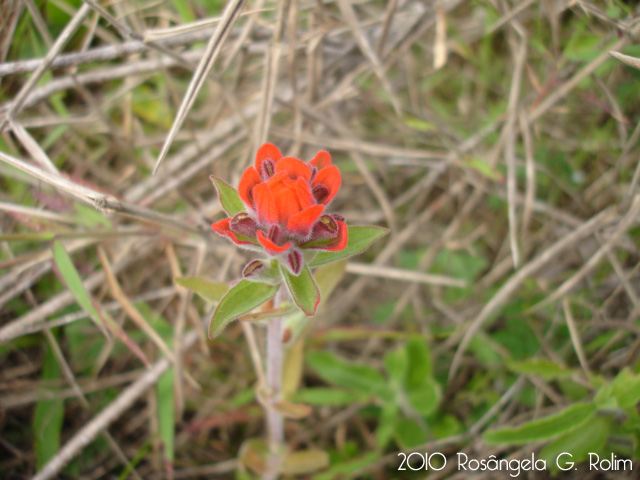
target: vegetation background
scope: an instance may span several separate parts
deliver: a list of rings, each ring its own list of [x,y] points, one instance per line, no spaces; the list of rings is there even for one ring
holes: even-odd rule
[[[212,234],[208,225],[223,214],[208,177],[212,173],[235,184],[265,137],[288,154],[307,159],[327,148],[343,173],[343,188],[332,206],[352,224],[380,224],[392,229],[388,237],[351,262],[309,331],[304,353],[288,365],[303,367],[300,387],[290,399],[313,407],[310,415],[285,425],[291,449],[313,448],[314,455],[290,464],[283,477],[299,473],[315,479],[470,478],[470,473],[456,471],[455,454],[463,451],[471,458],[548,458],[567,450],[578,462],[594,451],[605,457],[640,459],[640,392],[639,157],[638,60],[611,58],[609,51],[640,57],[638,2],[615,0],[266,1],[150,0],[100,2],[96,0],[2,0],[0,12],[0,478],[77,478],[251,478],[259,463],[246,439],[264,436],[263,414],[254,394],[256,377],[240,322],[233,323],[216,341],[206,341],[203,331],[214,304],[174,284],[174,276],[200,276],[220,282],[237,278],[248,256]],[[400,452],[442,452],[451,459],[441,471],[399,472]],[[560,472],[558,478],[591,478],[586,465],[575,472]],[[522,473],[520,478],[548,478],[554,467],[547,472]],[[603,472],[599,478],[623,478],[624,472]],[[504,472],[479,478],[511,478]],[[262,328],[252,328],[260,345]],[[152,176],[158,157],[167,156]]]

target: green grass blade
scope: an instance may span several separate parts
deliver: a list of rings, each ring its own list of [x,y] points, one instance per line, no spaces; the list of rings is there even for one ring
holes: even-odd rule
[[[175,435],[174,420],[174,369],[171,368],[161,376],[156,386],[156,390],[158,410],[158,417],[160,434],[164,448],[164,459],[172,464],[174,460],[174,439]]]
[[[101,330],[106,333],[103,323],[86,290],[82,282],[81,278],[72,262],[70,257],[59,240],[55,240],[52,247],[54,260],[58,270],[64,281],[69,289],[73,294],[77,302],[85,311]]]
[[[34,436],[37,469],[39,470],[60,450],[61,434],[64,416],[64,402],[60,399],[48,399],[43,395],[42,399],[38,401],[35,408],[33,420]],[[47,346],[43,366],[42,379],[46,381],[57,380],[60,375],[60,370],[58,362],[50,346]]]

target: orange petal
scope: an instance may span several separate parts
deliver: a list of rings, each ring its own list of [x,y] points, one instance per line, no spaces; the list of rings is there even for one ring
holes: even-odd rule
[[[348,229],[345,223],[338,221],[338,234],[335,242],[327,246],[321,248],[322,250],[333,251],[338,251],[342,250],[346,247],[348,240]]]
[[[282,157],[280,150],[274,145],[270,143],[264,143],[258,150],[256,154],[255,168],[257,172],[260,172],[261,163],[267,159],[271,159],[275,165]]]
[[[272,186],[276,184],[281,183],[283,180],[288,179],[287,172],[282,171],[276,173],[270,178],[268,179],[266,183],[270,186]]]
[[[304,180],[308,182],[311,177],[311,170],[307,164],[296,158],[292,157],[285,157],[277,163],[276,168],[276,172],[280,172],[283,171],[287,172],[288,176],[294,180],[300,177],[304,178]]]
[[[260,183],[253,188],[253,197],[259,223],[277,223],[279,218],[276,202],[273,194],[268,185],[264,183]]]
[[[301,208],[304,209],[316,203],[310,189],[308,183],[301,178],[298,178],[295,185],[295,190],[297,198]]]
[[[320,199],[320,203],[327,205],[331,201],[338,191],[341,184],[341,178],[339,170],[335,165],[331,165],[319,170],[311,185],[315,186],[318,185],[323,186],[328,190],[327,194]]]
[[[313,205],[290,217],[287,224],[286,230],[290,233],[306,237],[308,237],[314,224],[323,212],[325,207],[322,205]]]
[[[259,177],[258,173],[255,168],[251,166],[244,171],[239,184],[238,191],[239,194],[244,203],[249,207],[254,208],[254,199],[252,190],[255,186],[261,182],[260,175]]]
[[[295,189],[281,184],[272,186],[272,192],[275,199],[276,209],[277,207],[278,222],[284,227],[290,217],[300,212],[301,208]]]
[[[257,234],[257,239],[267,252],[267,253],[271,255],[275,255],[284,252],[293,245],[289,242],[281,246],[276,245],[274,242],[272,242],[260,229]]]
[[[238,239],[234,232],[231,231],[229,227],[232,218],[227,218],[212,224],[212,229],[218,234],[226,237],[238,245],[253,245],[253,242],[241,240]]]
[[[311,165],[317,168],[317,169],[321,169],[330,165],[331,165],[331,158],[328,152],[323,150],[318,152],[315,156],[309,163]]]

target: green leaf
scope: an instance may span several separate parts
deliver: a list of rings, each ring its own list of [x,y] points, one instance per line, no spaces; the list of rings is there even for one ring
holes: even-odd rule
[[[609,434],[611,423],[608,418],[594,414],[579,426],[560,436],[544,448],[540,454],[540,458],[545,460],[551,472],[555,472],[559,471],[558,464],[564,468],[572,468],[564,462],[573,462],[577,464],[588,458],[589,453],[597,453],[601,451],[604,446]],[[559,455],[568,451],[571,455]]]
[[[290,293],[293,299],[300,309],[308,316],[314,315],[320,300],[320,291],[309,269],[306,265],[298,276],[293,275],[284,267],[280,264],[280,270]]]
[[[39,470],[59,451],[64,412],[64,404],[62,399],[47,399],[43,394],[43,398],[37,402],[34,413],[33,422],[35,448],[37,469]],[[44,361],[42,379],[46,381],[58,380],[59,376],[59,365],[55,356],[50,346],[47,346]]]
[[[313,276],[321,293],[321,301],[317,308],[321,308],[327,301],[331,293],[344,274],[347,261],[343,261],[322,266],[314,270]],[[296,310],[293,314],[287,316],[285,322],[285,328],[291,332],[291,339],[286,343],[292,345],[304,334],[312,319],[312,318],[305,315],[300,310]],[[285,371],[289,368],[285,363]]]
[[[238,192],[225,182],[218,178],[212,175],[210,177],[216,189],[222,206],[225,212],[231,217],[241,212],[245,212],[247,208],[238,193]]]
[[[156,386],[157,404],[157,409],[160,435],[164,446],[164,458],[172,463],[174,459],[174,439],[175,433],[174,424],[174,370],[172,367],[160,377]]]
[[[311,267],[319,266],[328,263],[337,261],[363,252],[375,241],[388,233],[388,229],[382,227],[372,226],[348,226],[348,240],[347,245],[343,250],[335,252],[319,251],[311,263]]]
[[[432,364],[429,350],[423,338],[419,337],[413,337],[406,343],[406,352],[408,361],[408,365],[406,381],[406,385],[408,389],[416,388],[424,384],[425,379],[432,377]]]
[[[395,387],[401,389],[404,387],[407,369],[408,367],[408,360],[404,349],[389,352],[384,355],[383,362],[391,380]]]
[[[333,480],[343,478],[362,478],[353,474],[371,465],[380,458],[380,453],[377,451],[372,451],[356,458],[352,458],[333,464],[327,471],[314,475],[313,480]]]
[[[217,306],[210,323],[209,328],[209,338],[213,339],[225,328],[228,323],[245,314],[272,298],[280,287],[262,283],[258,283],[242,280],[228,291]]]
[[[367,365],[356,364],[342,360],[328,352],[308,352],[307,359],[311,366],[322,379],[328,382],[342,387],[346,387],[366,394],[373,395],[383,398],[388,397],[389,390],[386,381],[378,371]]]
[[[59,271],[69,289],[73,294],[77,302],[102,331],[105,332],[105,328],[98,312],[94,306],[85,288],[79,275],[68,254],[59,240],[55,240],[52,247],[54,260]]]
[[[403,417],[405,418],[399,418],[396,424],[395,432],[395,436],[399,445],[402,449],[409,449],[425,443],[427,440],[427,433],[421,425],[413,419]],[[433,459],[434,461],[438,461],[438,456],[436,455]]]
[[[396,430],[396,425],[398,418],[399,408],[394,398],[392,400],[385,402],[380,412],[380,415],[378,421],[378,426],[375,433],[376,441],[377,446],[382,450],[384,450],[392,438],[394,433]]]
[[[563,367],[554,362],[544,358],[535,358],[521,361],[513,361],[507,360],[506,364],[509,369],[515,373],[530,375],[536,375],[546,380],[550,380],[572,376],[575,371]]]
[[[346,406],[351,405],[357,402],[365,402],[369,399],[369,395],[358,392],[351,391],[333,388],[319,387],[313,387],[300,390],[293,395],[294,401],[316,406]]]
[[[621,408],[626,408],[635,406],[640,399],[640,375],[634,375],[628,368],[624,368],[616,377],[612,383],[612,395],[616,398],[618,406]]]
[[[425,416],[429,415],[436,410],[440,401],[440,386],[430,377],[424,378],[424,380],[422,385],[414,387],[408,392],[408,397],[410,405],[419,413]]]
[[[597,410],[593,403],[576,403],[555,414],[539,419],[527,422],[517,427],[510,427],[493,430],[485,433],[484,438],[485,442],[492,445],[505,443],[512,444],[520,444],[549,439],[573,429],[582,424]]]
[[[493,167],[486,161],[478,157],[473,157],[471,158],[463,159],[462,164],[476,171],[485,177],[491,180],[497,181],[501,181],[504,179],[504,175]]]
[[[206,300],[215,303],[219,302],[223,298],[224,294],[228,291],[229,287],[227,283],[219,282],[213,282],[200,277],[177,277],[173,279],[176,284],[193,291]]]
[[[426,132],[435,131],[437,128],[433,123],[418,117],[409,114],[404,117],[404,123],[411,128],[419,131]]]

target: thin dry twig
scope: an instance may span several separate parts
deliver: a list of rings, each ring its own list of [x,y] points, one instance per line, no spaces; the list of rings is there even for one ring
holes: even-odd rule
[[[4,130],[9,121],[13,120],[14,116],[20,111],[27,96],[48,68],[55,58],[61,51],[76,31],[84,21],[91,9],[85,4],[83,4],[64,29],[49,50],[43,61],[33,73],[14,98],[2,121],[0,123],[0,132]]]
[[[442,275],[431,274],[388,267],[350,262],[346,268],[347,272],[361,275],[378,277],[409,282],[413,282],[431,285],[444,286],[460,288],[464,288],[468,285],[465,280],[450,277]]]
[[[167,135],[164,143],[153,169],[153,173],[155,173],[166,156],[178,131],[192,106],[199,91],[203,86],[209,72],[220,54],[222,47],[230,32],[233,25],[243,9],[246,0],[232,0],[228,4],[217,27],[208,44],[194,74],[177,113],[171,128]]]

